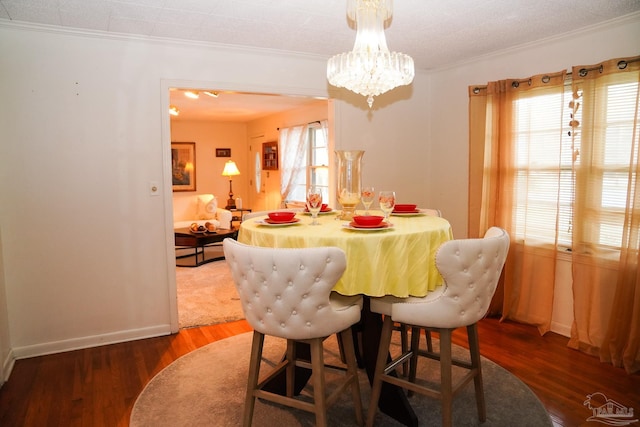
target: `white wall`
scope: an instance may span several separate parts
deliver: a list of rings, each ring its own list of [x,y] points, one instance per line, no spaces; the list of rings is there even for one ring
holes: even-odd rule
[[[335,150],[361,149],[365,150],[362,162],[362,177],[363,185],[372,185],[378,190],[395,190],[398,203],[417,203],[421,206],[433,206],[437,201],[432,198],[432,187],[438,185],[430,179],[431,147],[429,105],[431,92],[429,80],[418,74],[412,85],[395,89],[391,92],[402,100],[394,102],[387,102],[382,97],[374,101],[372,111],[365,111],[355,114],[349,107],[349,102],[335,103]],[[352,102],[362,97],[350,94],[348,99]],[[459,224],[451,223],[455,230]]]
[[[0,386],[7,380],[13,366],[13,362],[9,332],[8,321],[8,306],[6,297],[5,286],[2,251],[1,226],[0,228]]]
[[[10,346],[17,358],[169,333],[177,328],[177,319],[169,163],[170,124],[167,112],[169,87],[214,87],[222,89],[329,97],[324,57],[280,54],[269,50],[236,49],[196,43],[188,44],[57,31],[46,27],[24,27],[0,20],[0,168],[0,220]],[[341,147],[363,147],[367,150],[365,172],[378,182],[409,192],[419,170],[412,135],[423,135],[419,153],[426,152],[427,87],[425,73],[418,74],[412,90],[392,92],[377,99],[375,107],[387,107],[369,112],[364,97],[351,97],[341,103],[336,138]],[[162,183],[159,196],[151,195],[150,182]],[[414,177],[403,172],[414,167]],[[402,163],[401,173],[393,168]],[[370,166],[386,165],[375,171]]]

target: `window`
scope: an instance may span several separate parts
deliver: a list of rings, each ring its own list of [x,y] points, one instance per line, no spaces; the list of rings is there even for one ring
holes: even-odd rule
[[[319,186],[324,188],[324,197],[328,197],[328,193],[329,177],[328,173],[329,157],[328,140],[326,130],[318,124],[310,125],[308,130],[309,144],[309,153],[307,173],[307,187],[312,185]]]
[[[514,139],[516,143],[515,163],[516,197],[515,211],[516,225],[516,236],[543,243],[554,243],[557,226],[559,231],[558,244],[571,247],[572,191],[572,143],[570,133],[569,120],[562,120],[568,116],[564,95],[552,94],[522,98],[515,102],[515,120]],[[557,194],[560,194],[560,206],[556,207]]]
[[[638,129],[634,129],[634,120],[637,113],[636,109],[638,82],[627,83],[607,85],[592,95],[601,100],[590,109],[583,112],[583,117],[601,116],[596,120],[604,125],[600,128],[596,128],[591,135],[582,135],[579,131],[577,135],[581,140],[581,154],[577,156],[577,171],[582,170],[589,180],[584,180],[585,185],[576,188],[577,200],[582,200],[588,211],[599,212],[599,220],[589,222],[590,226],[587,232],[598,245],[616,249],[622,245],[625,208],[628,204],[629,182],[634,182],[637,165],[631,164],[630,159],[637,159]],[[580,160],[588,154],[590,161]],[[586,99],[590,95],[586,93],[580,95]]]
[[[593,96],[579,92],[573,95],[570,83],[562,94],[526,96],[514,102],[514,135],[517,150],[514,154],[515,194],[517,201],[514,208],[516,238],[544,243],[556,243],[560,247],[572,248],[573,214],[575,203],[582,203],[597,219],[583,222],[591,242],[595,242],[603,248],[618,249],[622,244],[625,207],[629,190],[629,174],[636,167],[629,162],[634,150],[638,150],[637,144],[633,144],[633,126],[636,109],[637,82],[609,85],[596,95],[604,101],[597,104],[600,108],[583,111],[582,103],[591,104],[585,97]],[[588,120],[594,114],[600,115],[605,127],[589,135],[583,135],[580,124],[584,118]],[[558,231],[558,241],[554,242],[556,227]],[[556,208],[557,197],[560,203]]]
[[[324,187],[324,198],[329,196],[329,148],[327,128],[327,121],[311,123],[305,126],[283,129],[281,133],[281,143],[283,147],[283,161],[282,192],[287,203],[305,203],[308,186],[315,185]]]

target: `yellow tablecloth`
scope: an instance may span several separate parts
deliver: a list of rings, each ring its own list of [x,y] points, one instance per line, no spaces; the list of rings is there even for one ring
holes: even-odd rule
[[[337,214],[322,214],[318,216],[321,225],[311,226],[311,216],[298,213],[299,223],[295,225],[278,227],[258,224],[264,217],[253,218],[242,223],[238,237],[238,242],[263,247],[298,248],[325,246],[335,246],[343,249],[347,256],[347,267],[343,276],[333,289],[343,295],[353,295],[362,294],[370,296],[394,295],[398,297],[423,296],[442,284],[442,279],[435,265],[435,252],[440,245],[453,238],[450,223],[443,218],[431,216],[391,216],[393,228],[377,231],[359,231],[343,228],[347,221],[336,220]]]

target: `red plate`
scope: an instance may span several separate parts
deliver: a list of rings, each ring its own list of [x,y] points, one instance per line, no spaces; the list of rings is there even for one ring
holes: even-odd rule
[[[286,224],[291,224],[296,223],[300,221],[298,218],[294,218],[293,220],[287,221],[275,221],[269,218],[265,218],[264,221],[265,223],[277,225]]]
[[[394,212],[399,212],[412,213],[417,210],[417,205],[415,204],[396,204],[394,208]]]
[[[421,213],[420,209],[416,209],[414,210],[393,210],[392,213],[395,214],[410,214]]]
[[[356,221],[350,221],[349,226],[353,228],[372,229],[377,229],[388,228],[389,224],[385,222],[375,225],[360,225],[356,223],[354,222]]]

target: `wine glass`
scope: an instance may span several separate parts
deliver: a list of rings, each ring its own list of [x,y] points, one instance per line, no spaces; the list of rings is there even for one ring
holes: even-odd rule
[[[389,218],[390,213],[392,212],[395,206],[395,191],[380,191],[378,199],[380,208],[384,214],[385,221],[390,225]]]
[[[322,206],[322,194],[321,187],[311,186],[308,191],[306,201],[307,207],[311,214],[313,220],[311,225],[320,225],[317,221],[317,217],[320,210]]]
[[[368,186],[366,186],[362,188],[361,195],[361,200],[365,208],[365,215],[370,215],[369,211],[370,207],[374,200],[375,194],[375,192],[374,187]]]

